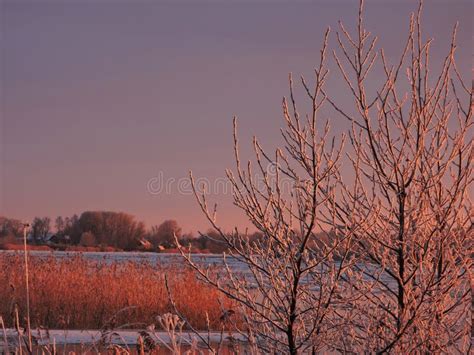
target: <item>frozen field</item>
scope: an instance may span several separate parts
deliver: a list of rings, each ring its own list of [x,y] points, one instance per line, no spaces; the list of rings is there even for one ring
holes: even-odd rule
[[[154,265],[158,264],[169,265],[175,264],[180,265],[185,262],[182,256],[178,254],[143,252],[85,252],[63,251],[29,251],[28,254],[32,257],[47,257],[52,256],[59,259],[68,258],[79,256],[87,259],[109,263],[114,262],[136,262],[140,263],[145,262]],[[192,254],[193,261],[202,265],[216,266],[223,265],[223,256],[220,254]],[[244,265],[233,258],[227,257],[226,259],[228,264],[235,270],[241,269],[245,267]],[[0,254],[23,254],[22,251],[1,250]]]

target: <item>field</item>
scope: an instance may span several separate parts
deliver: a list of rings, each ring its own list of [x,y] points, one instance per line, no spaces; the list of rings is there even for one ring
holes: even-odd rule
[[[143,329],[152,324],[157,324],[156,317],[174,311],[165,285],[165,275],[167,275],[172,298],[180,312],[195,329],[208,329],[206,314],[208,316],[210,329],[222,329],[221,317],[224,310],[233,308],[232,303],[213,289],[201,283],[190,269],[178,264],[165,264],[134,261],[106,262],[85,258],[79,254],[69,258],[57,258],[53,256],[30,257],[29,273],[30,287],[30,315],[32,328],[63,329]],[[26,326],[26,298],[24,261],[21,254],[1,253],[0,259],[0,313],[7,328],[14,328],[17,309],[20,326]]]

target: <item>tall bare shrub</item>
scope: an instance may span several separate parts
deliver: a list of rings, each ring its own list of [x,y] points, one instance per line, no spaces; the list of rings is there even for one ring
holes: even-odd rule
[[[354,289],[361,297],[357,304],[359,316],[352,320],[350,327],[358,330],[353,337],[342,337],[358,350],[368,349],[382,353],[390,351],[399,353],[424,352],[466,352],[470,346],[472,255],[472,235],[471,206],[468,195],[472,180],[472,89],[462,78],[455,62],[457,24],[452,33],[451,43],[440,69],[435,71],[430,65],[431,39],[425,40],[421,30],[421,2],[417,13],[412,15],[401,55],[393,63],[385,56],[383,48],[378,51],[376,39],[364,28],[361,2],[357,29],[353,35],[341,24],[337,34],[338,50],[333,53],[334,59],[355,103],[355,111],[346,111],[336,99],[328,99],[334,108],[352,124],[350,135],[352,148],[349,152],[355,177],[352,183],[342,178],[339,186],[343,192],[343,198],[334,202],[338,229],[353,231],[358,241],[358,254],[364,256],[364,263],[356,266],[356,271],[365,274],[366,281],[355,285]],[[377,71],[383,74],[383,81],[377,89],[369,90]]]
[[[236,123],[234,118],[234,146],[236,171],[227,170],[227,177],[232,186],[235,205],[242,210],[263,236],[251,243],[247,235],[236,230],[232,233],[226,233],[219,225],[216,219],[215,209],[209,209],[205,192],[193,183],[195,194],[201,208],[229,251],[230,257],[244,265],[244,273],[234,270],[226,264],[226,277],[214,276],[193,262],[191,257],[182,250],[183,254],[204,279],[239,304],[239,311],[246,323],[246,329],[236,329],[244,334],[251,343],[264,352],[287,352],[293,354],[304,351],[315,351],[327,347],[327,341],[337,328],[334,307],[341,303],[340,283],[353,256],[350,252],[350,234],[331,234],[332,224],[322,224],[318,216],[321,209],[331,209],[335,183],[344,139],[337,140],[330,135],[329,124],[319,119],[319,112],[326,103],[326,97],[323,91],[328,72],[325,62],[329,29],[325,34],[319,64],[314,71],[314,85],[310,86],[302,77],[301,83],[308,99],[308,113],[301,116],[298,110],[290,75],[290,97],[283,100],[283,112],[286,126],[281,132],[284,146],[271,154],[266,153],[256,137],[253,142],[255,161],[244,166],[240,160]]]

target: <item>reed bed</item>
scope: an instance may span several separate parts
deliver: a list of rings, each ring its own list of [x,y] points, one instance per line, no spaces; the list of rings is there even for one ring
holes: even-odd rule
[[[114,329],[118,328],[139,329],[156,323],[157,316],[174,311],[165,284],[165,275],[167,275],[169,288],[177,308],[195,329],[222,329],[222,311],[233,307],[231,301],[222,297],[217,291],[199,281],[191,270],[183,266],[175,265],[152,265],[148,263],[126,262],[105,263],[98,261],[87,260],[79,256],[69,259],[57,259],[53,256],[46,257],[30,257],[29,273],[30,283],[30,315],[32,328],[65,329]],[[26,326],[26,299],[24,262],[21,255],[1,255],[0,260],[0,314],[3,318],[7,327],[15,328],[15,313],[17,308],[21,325]],[[206,313],[210,319],[208,325]]]

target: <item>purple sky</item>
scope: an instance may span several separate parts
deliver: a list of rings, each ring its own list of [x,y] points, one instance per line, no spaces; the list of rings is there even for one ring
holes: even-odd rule
[[[249,158],[251,137],[256,134],[269,149],[280,143],[279,129],[282,125],[281,98],[287,94],[287,72],[310,75],[317,58],[323,32],[328,25],[335,30],[339,18],[349,27],[355,23],[357,1],[272,2],[264,1],[181,1],[172,4],[159,1],[17,1],[1,0],[1,113],[0,164],[1,172],[0,215],[24,219],[40,216],[66,216],[86,210],[108,210],[129,212],[150,225],[171,218],[176,219],[185,231],[205,230],[208,226],[191,194],[179,194],[177,182],[170,185],[171,190],[152,195],[147,187],[151,179],[160,177],[178,179],[186,177],[191,168],[197,177],[205,177],[212,181],[224,176],[224,168],[234,167],[231,140],[232,115],[238,115],[243,158]],[[435,66],[446,52],[451,28],[456,21],[460,21],[457,58],[459,67],[466,77],[471,76],[472,26],[472,6],[470,1],[427,1],[423,17],[425,34],[435,39],[432,62]],[[368,29],[377,34],[389,57],[398,52],[407,30],[409,15],[415,8],[415,1],[367,1],[366,6],[366,22]],[[219,203],[219,218],[226,227],[244,224],[244,218],[232,205],[230,196],[220,192],[209,197]],[[334,129],[338,132],[347,128],[346,122],[331,112]],[[328,88],[337,94],[340,82],[334,77]],[[347,92],[341,90],[340,100],[347,100]]]

